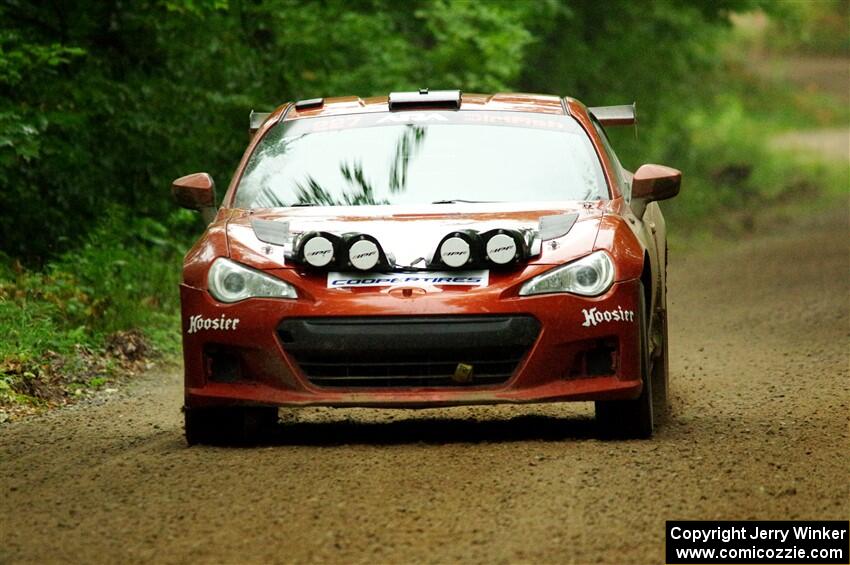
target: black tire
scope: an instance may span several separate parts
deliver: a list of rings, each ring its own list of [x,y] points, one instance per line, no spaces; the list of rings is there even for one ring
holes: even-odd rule
[[[639,284],[638,295],[638,315],[640,351],[641,375],[643,386],[640,396],[635,399],[629,400],[595,401],[595,413],[598,426],[603,437],[623,439],[628,438],[648,438],[652,436],[654,427],[652,381],[650,371],[650,366],[646,309],[643,285]]]
[[[669,355],[668,338],[667,315],[666,308],[660,312],[657,320],[659,327],[658,331],[661,339],[659,352],[652,358],[651,379],[651,383],[654,415],[656,422],[664,420],[669,413],[668,387],[669,385]]]
[[[256,442],[263,438],[265,433],[271,430],[277,422],[278,412],[276,407],[238,406],[230,407],[210,407],[200,408],[184,407],[184,413],[185,435],[188,445],[204,444],[215,445],[248,445]]]

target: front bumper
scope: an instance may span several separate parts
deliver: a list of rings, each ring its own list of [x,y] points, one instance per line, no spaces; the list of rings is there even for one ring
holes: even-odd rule
[[[617,283],[604,296],[592,298],[558,294],[524,297],[482,293],[445,292],[402,298],[385,293],[343,294],[295,300],[253,299],[234,304],[217,303],[203,290],[181,285],[186,405],[249,404],[288,406],[324,405],[331,406],[424,407],[478,404],[636,398],[641,393],[638,313],[638,281]]]

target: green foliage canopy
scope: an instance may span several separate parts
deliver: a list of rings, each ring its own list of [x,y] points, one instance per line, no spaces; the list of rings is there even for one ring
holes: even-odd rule
[[[78,245],[89,226],[115,204],[128,207],[137,216],[167,220],[174,211],[167,192],[171,179],[191,171],[208,170],[223,185],[243,151],[248,110],[269,110],[286,100],[331,95],[370,95],[422,87],[483,91],[516,90],[569,94],[594,104],[640,102],[642,113],[652,119],[684,105],[714,62],[714,36],[728,21],[729,13],[759,6],[758,0],[718,0],[714,2],[596,0],[539,0],[534,2],[443,0],[328,0],[308,2],[289,0],[185,0],[118,2],[8,0],[0,6],[0,187],[4,208],[0,222],[0,242],[5,253],[36,265]]]

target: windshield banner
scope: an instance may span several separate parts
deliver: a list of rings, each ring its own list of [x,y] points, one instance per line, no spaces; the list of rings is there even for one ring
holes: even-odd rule
[[[446,286],[463,286],[486,287],[489,281],[489,270],[476,270],[474,271],[424,272],[380,273],[350,273],[328,272],[327,288],[405,286],[411,287]]]

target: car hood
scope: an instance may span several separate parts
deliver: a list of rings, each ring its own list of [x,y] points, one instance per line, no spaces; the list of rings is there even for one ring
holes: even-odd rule
[[[516,229],[538,229],[542,217],[576,213],[578,219],[566,234],[543,242],[540,255],[529,259],[528,264],[559,264],[592,252],[605,204],[601,202],[552,202],[546,203],[459,203],[410,207],[390,206],[314,207],[252,210],[234,210],[227,222],[227,239],[231,258],[259,269],[276,269],[296,266],[284,258],[285,247],[260,240],[252,224],[255,219],[286,223],[291,234],[313,231],[324,231],[339,234],[353,232],[368,234],[378,239],[383,249],[394,256],[398,265],[410,265],[421,257],[430,257],[446,234],[458,230],[473,229],[481,232],[495,228]]]

